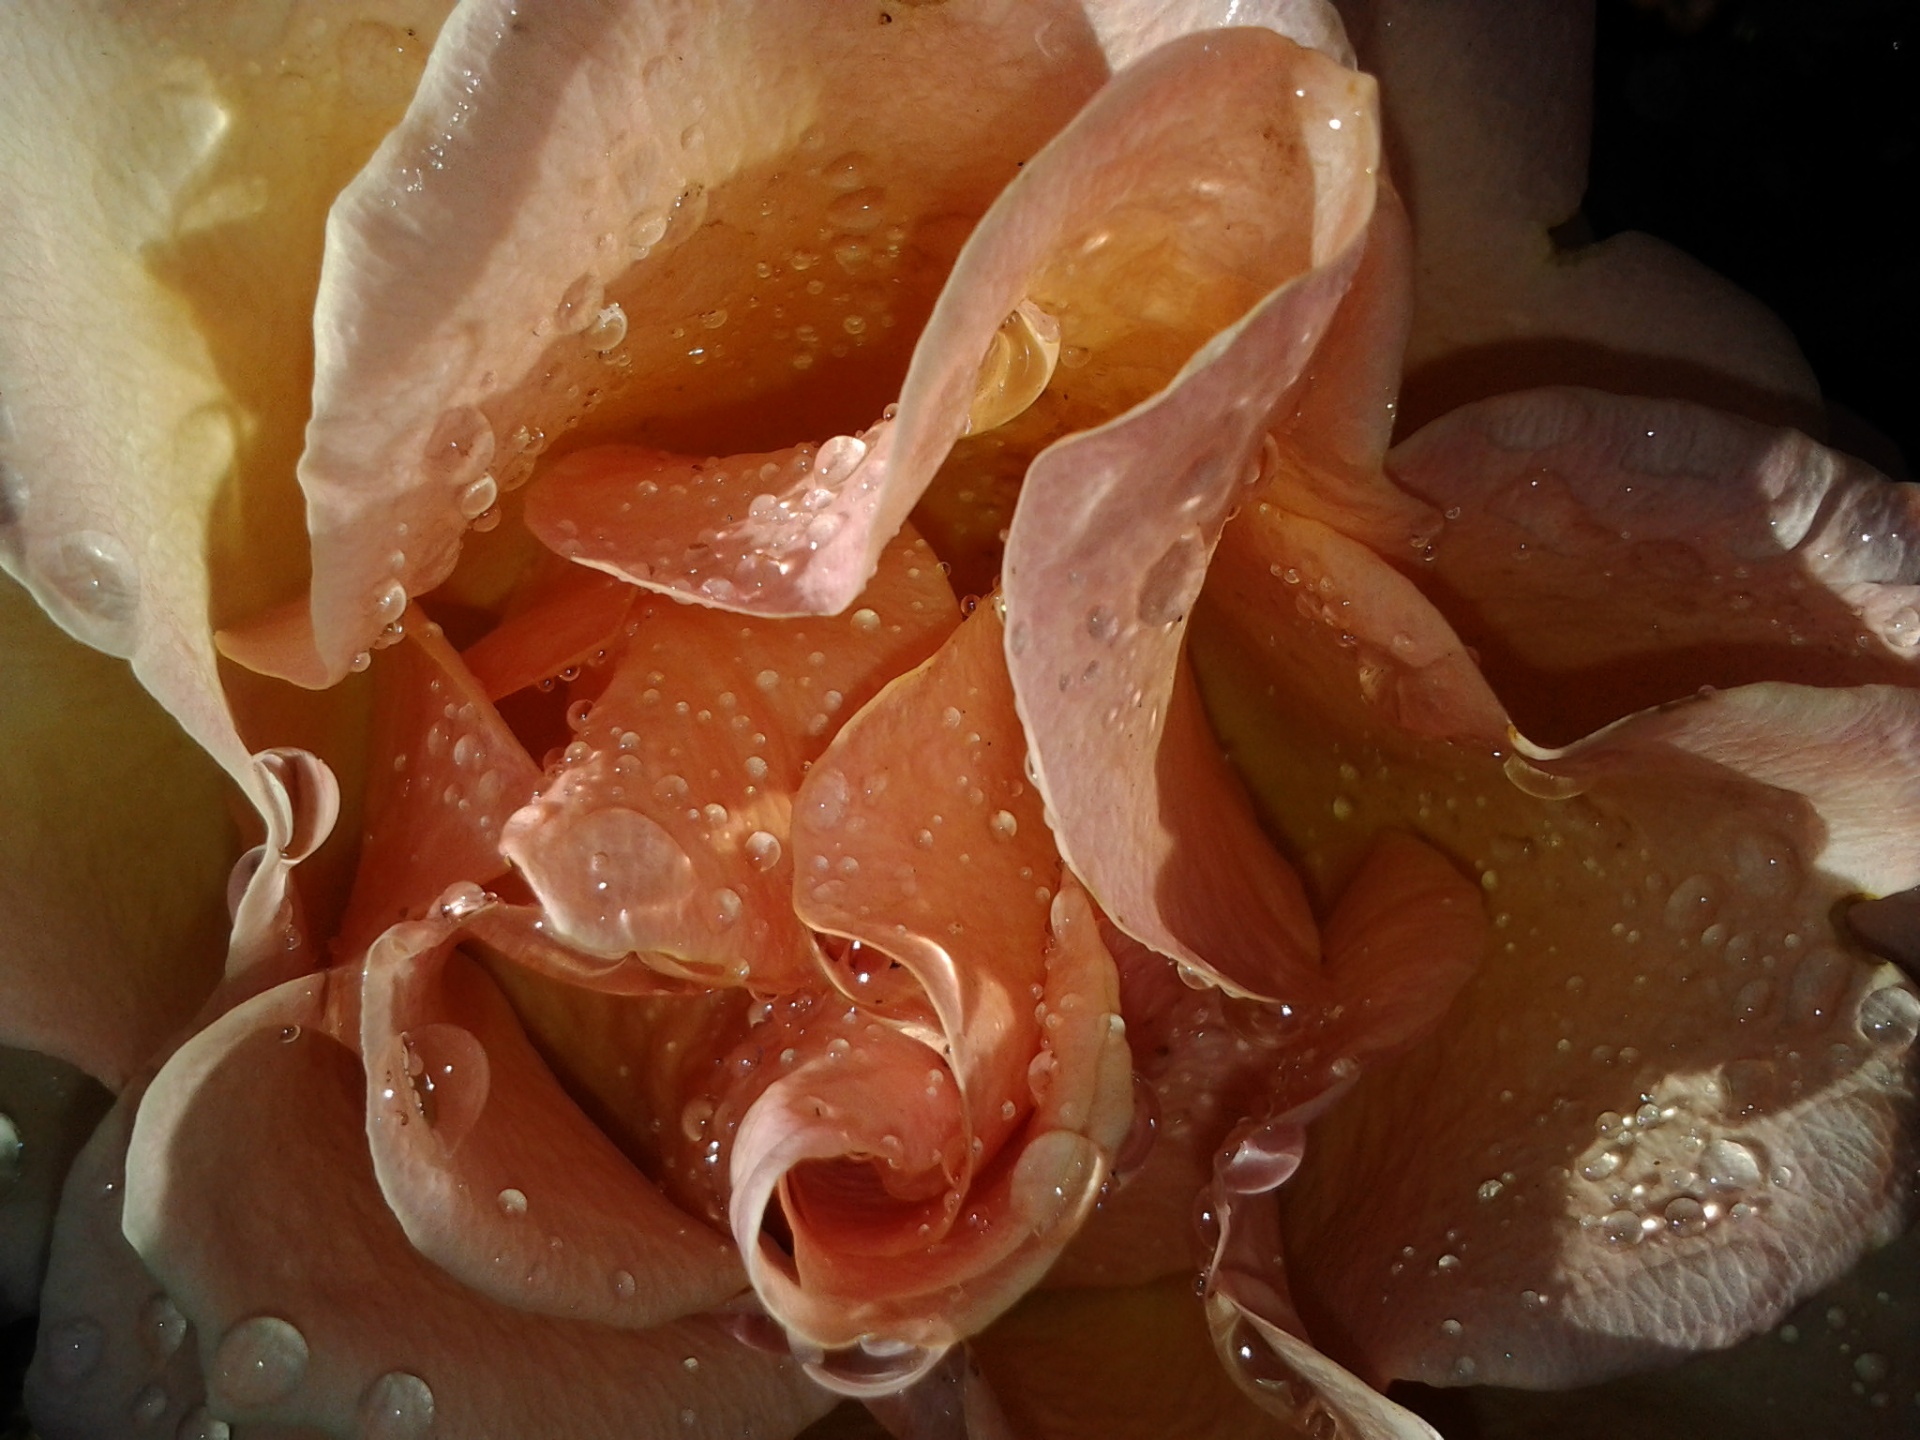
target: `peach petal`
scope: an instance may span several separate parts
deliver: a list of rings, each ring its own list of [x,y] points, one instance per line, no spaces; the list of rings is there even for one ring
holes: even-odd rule
[[[1915,684],[1920,643],[1920,493],[1791,431],[1769,429],[1682,402],[1647,400],[1576,390],[1543,390],[1503,397],[1452,413],[1395,449],[1388,466],[1399,484],[1449,514],[1424,567],[1437,603],[1465,640],[1481,652],[1489,680],[1511,707],[1521,730],[1543,744],[1566,743],[1630,711],[1690,696],[1703,684],[1725,687],[1766,679],[1826,685]]]
[[[1268,295],[1199,353],[1165,393],[1109,425],[1054,445],[1031,466],[1007,543],[1008,658],[1037,773],[1064,855],[1120,929],[1240,993],[1308,999],[1319,991],[1315,937],[1295,876],[1271,851],[1210,742],[1178,660],[1185,622],[1225,519],[1242,494],[1276,405],[1302,374],[1357,267],[1374,202],[1378,151],[1370,81],[1261,31],[1236,31],[1168,46],[1127,73],[1126,110],[1102,133],[1142,191],[1223,162],[1218,146],[1250,145],[1243,166],[1272,168],[1268,189],[1228,190],[1239,222],[1270,238],[1258,285]],[[1309,204],[1282,200],[1310,165],[1328,173]],[[1272,150],[1260,136],[1288,136],[1285,154]],[[1263,127],[1247,121],[1249,109],[1269,115]]]
[[[467,906],[452,902],[436,920],[395,927],[376,942],[366,961],[360,1037],[367,1064],[368,1131],[379,1185],[415,1248],[463,1283],[505,1305],[640,1330],[711,1308],[744,1288],[746,1279],[728,1243],[668,1202],[571,1102],[533,1051],[506,1001],[481,969],[456,951]]]
[[[1022,774],[1023,739],[1002,654],[1004,631],[993,603],[980,605],[931,660],[894,682],[851,720],[815,764],[796,793],[793,831],[795,912],[810,929],[860,942],[867,959],[829,967],[829,975],[856,1003],[876,1003],[949,1056],[966,1103],[968,1128],[991,1151],[1016,1126],[1002,1106],[1030,1107],[1027,1068],[1038,1047],[1041,1026],[1030,991],[1045,982],[1050,900],[1061,882],[1060,864],[1039,801]],[[901,966],[898,999],[886,995],[890,960]]]
[[[1920,1005],[1890,968],[1862,965],[1833,930],[1834,905],[1866,881],[1893,882],[1907,863],[1904,845],[1879,856],[1871,837],[1895,832],[1905,779],[1871,767],[1877,749],[1896,773],[1909,749],[1904,691],[1750,687],[1631,719],[1567,752],[1506,755],[1484,721],[1498,706],[1446,704],[1404,716],[1383,692],[1366,639],[1396,627],[1405,589],[1319,536],[1318,551],[1351,566],[1332,587],[1298,542],[1309,525],[1255,512],[1244,517],[1248,562],[1229,572],[1196,649],[1213,719],[1314,894],[1336,891],[1380,830],[1408,829],[1481,878],[1495,926],[1489,954],[1437,1031],[1370,1071],[1314,1131],[1314,1145],[1283,1197],[1293,1293],[1313,1334],[1367,1376],[1539,1385],[1598,1379],[1682,1347],[1722,1346],[1765,1324],[1899,1224],[1907,1203],[1902,1132],[1912,1108],[1910,1018]],[[1834,728],[1856,742],[1839,768],[1795,755]],[[1447,655],[1459,648],[1436,616],[1405,632]],[[1269,540],[1281,567],[1262,606],[1256,556]]]
[[[804,984],[817,974],[812,941],[793,914],[789,821],[793,792],[838,725],[893,675],[927,657],[957,620],[957,608],[933,555],[909,530],[890,545],[860,607],[846,617],[805,621],[750,620],[650,597],[633,613],[637,628],[598,701],[577,703],[577,737],[557,774],[505,827],[503,850],[538,895],[556,939],[587,955],[613,961],[635,952],[677,977],[777,990]]]
[[[1778,423],[1815,424],[1821,415],[1816,381],[1785,326],[1754,298],[1665,242],[1631,231],[1593,245],[1550,232],[1579,218],[1590,138],[1594,31],[1590,5],[1509,6],[1497,0],[1366,0],[1344,8],[1363,66],[1380,77],[1400,180],[1417,223],[1415,308],[1401,411],[1416,426],[1473,400],[1544,383],[1583,384],[1621,392],[1677,395]]]
[[[433,1428],[460,1435],[500,1428],[520,1436],[602,1440],[639,1433],[790,1436],[826,1409],[826,1399],[790,1365],[740,1346],[714,1321],[691,1318],[636,1332],[506,1309],[460,1285],[416,1254],[384,1205],[366,1157],[361,1074],[351,1055],[317,1027],[323,977],[270,991],[224,1016],[175,1054],[147,1094],[128,1155],[127,1233],[197,1331],[214,1414],[229,1421],[310,1425],[334,1434],[353,1433],[381,1405],[416,1420],[430,1402]],[[269,1130],[283,1159],[265,1170],[248,1162]],[[316,1232],[330,1237],[323,1254],[312,1245]]]
[[[543,680],[551,680],[569,667],[579,667],[618,647],[636,598],[632,587],[576,566],[567,566],[555,583],[543,589],[532,603],[510,615],[461,655],[489,699],[495,701]]]
[[[117,663],[64,637],[13,582],[0,580],[0,810],[0,980],[0,1042],[60,1056],[112,1087],[123,1086],[167,1035],[190,1019],[219,979],[224,927],[223,889],[238,846],[226,808],[229,791],[222,775]]]
[[[1052,953],[1042,1002],[1064,1022],[1047,1030],[1033,1067],[1034,1104],[1025,1129],[976,1170],[952,1084],[934,1082],[933,1051],[885,1029],[858,1048],[837,1054],[832,1047],[765,1090],[742,1117],[732,1151],[732,1223],[762,1303],[799,1339],[823,1348],[850,1347],[856,1360],[894,1357],[878,1380],[858,1372],[842,1355],[811,1358],[809,1372],[832,1387],[857,1396],[900,1388],[928,1371],[947,1347],[1005,1310],[1039,1278],[1086,1215],[1132,1114],[1129,1068],[1112,969],[1084,895],[1071,885],[1054,901]],[[885,1157],[890,1133],[924,1172],[937,1158],[950,1178],[928,1209],[901,1202],[879,1212],[891,1229],[924,1222],[920,1245],[867,1256],[833,1213],[832,1195],[807,1194],[797,1183],[803,1162]],[[760,1231],[777,1187],[786,1199],[795,1248],[792,1260],[779,1255]]]
[[[602,434],[640,427],[666,437],[791,428],[858,405],[876,413],[896,384],[904,349],[960,241],[995,192],[1102,80],[1105,66],[1075,9],[1061,3],[1004,15],[908,7],[882,26],[865,13],[828,20],[782,3],[760,3],[716,29],[697,7],[624,4],[528,24],[500,0],[458,10],[439,41],[408,116],[334,209],[319,307],[314,415],[301,468],[314,538],[314,679],[337,679],[377,632],[386,587],[426,591],[450,572],[466,525],[528,473],[545,444],[588,414]],[[850,600],[905,510],[899,507],[841,598]],[[1033,28],[1052,20],[1056,43],[1034,46]]]
[[[404,614],[405,639],[382,654],[376,682],[376,709],[358,874],[334,948],[342,956],[359,956],[388,925],[416,917],[450,885],[461,881],[483,886],[508,870],[499,841],[508,818],[535,792],[541,774],[493,707],[484,686],[452,649],[438,626],[413,606]]]

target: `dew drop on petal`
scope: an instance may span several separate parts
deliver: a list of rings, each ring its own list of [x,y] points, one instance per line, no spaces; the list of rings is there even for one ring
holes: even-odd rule
[[[210,1382],[225,1403],[241,1410],[268,1405],[292,1393],[304,1378],[310,1355],[305,1337],[293,1324],[277,1316],[256,1316],[237,1323],[223,1336],[215,1353]]]

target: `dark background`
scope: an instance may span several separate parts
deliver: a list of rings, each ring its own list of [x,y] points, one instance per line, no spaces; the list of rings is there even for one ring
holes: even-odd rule
[[[1667,239],[1765,300],[1794,331],[1835,408],[1835,442],[1908,479],[1920,463],[1920,357],[1920,249],[1910,213],[1920,199],[1920,0],[1600,0],[1593,160],[1585,213],[1596,238],[1635,228]],[[13,1399],[34,1337],[31,1321],[0,1329],[0,1440],[26,1434]]]
[[[1862,420],[1896,446],[1910,479],[1920,459],[1920,362],[1916,361],[1916,322],[1920,322],[1920,253],[1910,212],[1920,205],[1920,5],[1914,0],[1600,0],[1593,158],[1585,214],[1597,237],[1635,228],[1670,241],[1765,300],[1794,331],[1834,407],[1834,442],[1890,469],[1890,462],[1857,427]]]

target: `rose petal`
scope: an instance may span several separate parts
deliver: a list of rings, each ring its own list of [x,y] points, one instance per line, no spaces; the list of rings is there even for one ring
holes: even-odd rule
[[[1120,929],[1241,993],[1308,999],[1319,993],[1315,936],[1296,880],[1267,844],[1209,740],[1178,665],[1184,623],[1224,520],[1241,492],[1276,404],[1302,372],[1353,274],[1373,206],[1378,153],[1370,81],[1262,31],[1244,30],[1167,46],[1129,72],[1079,121],[1126,160],[1097,174],[1125,173],[1134,210],[1106,223],[1118,235],[1188,201],[1148,197],[1199,184],[1236,233],[1264,237],[1238,268],[1189,253],[1187,283],[1232,293],[1231,328],[1191,359],[1176,385],[1121,420],[1053,446],[1030,469],[1009,538],[1005,566],[1010,671],[1062,852]]]
[[[416,1249],[471,1289],[517,1308],[641,1330],[711,1308],[745,1288],[745,1276],[729,1244],[667,1201],[575,1106],[535,1055],[505,999],[477,966],[454,951],[464,913],[389,930],[366,957],[360,1041],[367,1062],[367,1127],[380,1188]]]
[[[1351,67],[1355,60],[1338,10],[1320,0],[1189,0],[1084,0],[1083,7],[1111,66],[1118,71],[1162,45],[1194,32],[1230,26],[1258,26],[1288,37],[1300,45],[1323,52],[1342,65]]]
[[[499,842],[506,821],[535,792],[541,774],[492,705],[485,689],[435,625],[415,607],[405,613],[405,641],[382,654],[376,680],[376,708],[358,874],[334,947],[341,956],[359,956],[389,924],[418,917],[423,907],[456,881],[484,885],[508,870]]]
[[[1678,395],[1780,423],[1811,424],[1820,419],[1819,388],[1784,324],[1751,297],[1667,243],[1631,231],[1584,246],[1549,232],[1580,217],[1591,123],[1594,24],[1589,7],[1512,7],[1495,0],[1371,0],[1349,11],[1363,65],[1379,76],[1396,142],[1395,163],[1417,226],[1416,301],[1401,413],[1414,426],[1484,396],[1546,383],[1586,384],[1612,390]]]
[[[220,684],[208,623],[281,597],[289,578],[282,558],[301,533],[300,500],[284,479],[298,450],[309,381],[304,348],[319,263],[315,241],[328,203],[402,109],[445,5],[428,0],[367,0],[351,6],[305,2],[249,19],[206,7],[132,15],[98,4],[11,9],[0,29],[0,65],[11,78],[0,106],[0,176],[13,200],[0,223],[0,268],[10,277],[0,309],[0,559],[73,635],[132,660],[138,678],[257,802],[262,798]]]
[[[635,429],[650,443],[706,452],[719,434],[739,443],[873,416],[896,390],[905,348],[963,237],[997,190],[1103,79],[1104,62],[1070,5],[990,17],[933,7],[831,19],[768,2],[716,28],[699,8],[626,4],[529,22],[501,0],[460,9],[436,49],[408,117],[335,208],[319,312],[314,415],[301,468],[314,534],[313,654],[287,670],[309,683],[337,679],[377,632],[390,585],[418,594],[447,575],[469,520],[525,476],[543,447],[590,411],[601,434]],[[1033,29],[1052,18],[1055,43],[1036,47]]]
[[[1045,983],[1050,901],[1060,882],[1060,865],[1039,802],[1021,774],[1023,740],[1002,653],[1004,630],[993,605],[981,605],[930,661],[896,680],[847,724],[798,788],[793,829],[795,914],[811,929],[860,942],[863,957],[830,967],[829,976],[854,1000],[893,1014],[952,1059],[972,1134],[991,1152],[1015,1126],[1007,1105],[1024,1114],[1032,1099],[1027,1076],[1042,1030],[1029,989]]]
[[[8,1324],[38,1309],[41,1284],[46,1269],[49,1237],[62,1184],[75,1156],[111,1102],[103,1090],[69,1064],[30,1052],[0,1047],[0,1324]]]
[[[0,1041],[59,1056],[113,1087],[121,1087],[168,1034],[190,1018],[218,980],[226,918],[221,900],[236,846],[223,776],[117,663],[63,637],[10,580],[0,583],[0,815],[0,993]]]
[[[1765,679],[1827,685],[1914,684],[1920,643],[1920,494],[1792,431],[1769,430],[1694,405],[1547,389],[1505,397],[1457,411],[1394,450],[1388,465],[1398,483],[1449,515],[1424,566],[1440,609],[1482,657],[1488,677],[1531,739],[1563,744],[1633,710],[1690,696],[1703,684],[1724,687]]]
[[[594,656],[616,648],[638,596],[631,586],[579,566],[567,565],[533,602],[504,620],[461,655],[490,701],[495,701],[537,682],[557,678],[564,669],[587,665]]]
[[[1112,969],[1083,893],[1071,885],[1053,902],[1053,940],[1041,1003],[1063,1023],[1047,1028],[1029,1069],[1034,1103],[1025,1129],[997,1154],[971,1150],[945,1069],[928,1067],[934,1052],[882,1028],[855,1048],[829,1045],[761,1093],[741,1118],[732,1153],[731,1221],[762,1302],[794,1333],[820,1346],[862,1346],[874,1357],[915,1350],[925,1357],[910,1368],[897,1363],[878,1382],[831,1360],[809,1366],[822,1382],[856,1395],[898,1388],[930,1366],[944,1348],[1007,1309],[1045,1271],[1090,1208],[1132,1112],[1127,1060]],[[862,1215],[854,1188],[837,1195],[817,1182],[859,1174],[846,1160],[878,1163],[903,1147],[902,1171],[909,1177],[943,1166],[948,1180],[919,1205],[900,1195]],[[760,1234],[776,1186],[781,1191],[795,1248],[789,1261]],[[881,1226],[905,1239],[876,1253],[859,1232]],[[803,1167],[809,1161],[843,1162],[831,1172]]]
[[[1307,523],[1250,512],[1241,558],[1217,573],[1219,612],[1238,628],[1195,631],[1214,721],[1316,894],[1339,885],[1377,829],[1406,828],[1478,873],[1494,914],[1493,950],[1437,1033],[1367,1076],[1316,1128],[1306,1163],[1285,1194],[1293,1289],[1314,1336],[1374,1376],[1541,1385],[1599,1378],[1680,1347],[1724,1345],[1772,1319],[1897,1224],[1906,1201],[1900,1130],[1911,1104],[1909,990],[1846,955],[1832,929],[1833,905],[1853,888],[1818,858],[1864,820],[1837,806],[1832,836],[1782,761],[1810,732],[1746,729],[1747,750],[1715,749],[1705,721],[1694,758],[1657,728],[1685,737],[1684,712],[1627,722],[1617,736],[1645,735],[1633,759],[1572,778],[1520,759],[1503,764],[1486,724],[1407,722],[1371,648],[1404,593],[1375,576]],[[1877,691],[1851,691],[1818,703],[1874,713]],[[1360,644],[1345,649],[1320,614],[1331,605]],[[1319,553],[1351,566],[1323,590]],[[1751,690],[1725,699],[1735,714],[1768,700]],[[1417,714],[1453,716],[1487,709],[1450,703]],[[1264,549],[1283,573],[1267,576],[1255,559]]]
[[[102,1120],[68,1172],[55,1225],[33,1362],[25,1378],[25,1402],[36,1432],[44,1440],[117,1440],[139,1427],[165,1434],[202,1405],[205,1387],[190,1325],[121,1234],[127,1144],[140,1095],[131,1090]]]
[[[294,1422],[348,1434],[382,1408],[417,1425],[430,1402],[433,1427],[454,1435],[500,1429],[519,1436],[603,1440],[640,1433],[789,1436],[826,1409],[826,1399],[789,1365],[740,1346],[715,1321],[691,1319],[637,1332],[507,1310],[463,1287],[419,1258],[383,1205],[366,1157],[359,1066],[319,1026],[324,979],[294,981],[229,1013],[178,1051],[147,1094],[129,1151],[126,1231],[198,1331],[215,1414],[231,1420]],[[267,1168],[252,1163],[269,1133],[280,1162]]]
[[[589,955],[613,960],[638,951],[668,974],[774,990],[802,985],[817,974],[812,942],[793,915],[788,830],[791,794],[843,715],[852,713],[892,675],[931,654],[957,618],[951,594],[930,551],[908,530],[893,542],[860,607],[847,617],[793,622],[750,620],[652,598],[633,613],[638,627],[605,690],[578,721],[575,755],[506,826],[502,848],[541,899],[556,938]]]

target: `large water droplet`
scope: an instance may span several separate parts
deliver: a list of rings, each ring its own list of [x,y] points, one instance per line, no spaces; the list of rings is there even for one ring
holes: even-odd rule
[[[977,373],[966,433],[974,434],[997,428],[1025,412],[1045,389],[1057,363],[1060,347],[1060,329],[1053,317],[1025,299],[1003,322],[990,341]]]
[[[172,1356],[182,1345],[188,1326],[185,1317],[168,1296],[161,1294],[151,1298],[142,1309],[140,1320],[140,1334],[143,1342],[155,1358],[163,1360]]]
[[[1900,985],[1889,985],[1871,992],[1862,1001],[1858,1017],[1859,1028],[1864,1036],[1875,1044],[1897,1048],[1909,1047],[1920,1032],[1920,998]]]
[[[40,561],[40,574],[51,591],[49,608],[60,623],[88,644],[121,657],[130,655],[135,638],[139,599],[139,581],[131,555],[118,539],[102,531],[84,530],[62,537]]]
[[[370,1385],[361,1399],[358,1418],[362,1440],[422,1440],[431,1430],[435,1406],[433,1393],[425,1381],[410,1373],[395,1371],[381,1376]]]
[[[1217,1173],[1223,1186],[1230,1192],[1247,1195],[1260,1194],[1277,1188],[1288,1180],[1298,1167],[1303,1153],[1304,1133],[1297,1124],[1279,1121],[1265,1121],[1246,1128],[1229,1139]]]
[[[176,1440],[231,1440],[231,1428],[226,1422],[215,1417],[203,1406],[194,1409],[184,1417],[176,1432]]]
[[[304,1380],[310,1354],[305,1337],[292,1323],[275,1316],[256,1316],[235,1324],[222,1339],[215,1354],[210,1384],[223,1402],[232,1408],[249,1409],[268,1405],[291,1394]]]
[[[1179,536],[1149,568],[1142,580],[1138,598],[1138,614],[1142,623],[1150,626],[1169,625],[1181,619],[1198,592],[1205,573],[1207,549],[1198,530],[1188,530]]]
[[[1722,1190],[1743,1190],[1758,1184],[1762,1173],[1760,1164],[1750,1149],[1736,1140],[1716,1139],[1707,1143],[1700,1155],[1700,1171],[1710,1186]]]
[[[461,406],[445,412],[436,424],[423,455],[423,466],[431,476],[449,485],[463,484],[485,469],[495,450],[495,436],[484,413],[472,406]]]
[[[410,1084],[414,1108],[451,1155],[471,1132],[484,1108],[490,1087],[490,1066],[485,1049],[471,1032],[451,1024],[433,1023],[401,1035],[404,1067]]]

